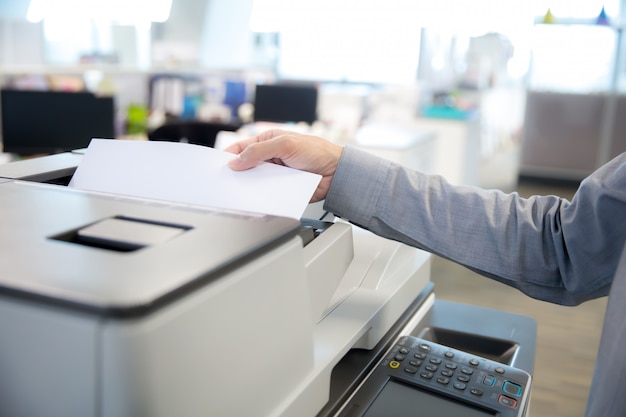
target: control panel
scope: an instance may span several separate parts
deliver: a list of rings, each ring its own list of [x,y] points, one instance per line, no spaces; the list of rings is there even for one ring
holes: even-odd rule
[[[463,415],[480,417],[485,416],[520,417],[524,415],[530,391],[531,377],[526,371],[419,338],[411,336],[402,336],[380,362],[338,415],[342,417],[354,417],[358,416],[373,417],[391,415],[402,417],[412,415],[418,410],[426,415],[451,416]]]

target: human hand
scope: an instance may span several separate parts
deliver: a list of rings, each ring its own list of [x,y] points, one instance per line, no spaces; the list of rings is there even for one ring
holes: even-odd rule
[[[232,144],[223,150],[239,155],[228,163],[233,170],[244,170],[252,168],[264,161],[270,162],[321,175],[322,179],[312,198],[311,203],[325,199],[344,147],[332,143],[319,137],[301,134],[282,130],[274,129],[248,139]]]

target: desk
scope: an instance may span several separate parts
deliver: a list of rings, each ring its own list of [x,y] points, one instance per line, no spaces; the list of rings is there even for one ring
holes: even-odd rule
[[[402,127],[385,124],[372,123],[361,126],[357,131],[354,140],[341,142],[343,144],[352,146],[386,159],[391,160],[409,168],[429,173],[436,171],[436,161],[433,157],[436,152],[438,135],[433,129],[418,127]]]

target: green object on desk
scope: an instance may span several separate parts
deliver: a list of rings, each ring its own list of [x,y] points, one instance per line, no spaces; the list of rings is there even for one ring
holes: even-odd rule
[[[145,106],[133,104],[128,106],[127,115],[127,121],[126,125],[128,134],[138,134],[145,133],[147,124],[148,114],[148,110]]]

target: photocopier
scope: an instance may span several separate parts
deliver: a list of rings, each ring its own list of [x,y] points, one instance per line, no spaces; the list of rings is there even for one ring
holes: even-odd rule
[[[71,189],[66,186],[84,155],[80,151],[0,164],[0,415],[9,417],[228,416],[451,416],[524,416],[529,406],[537,324],[528,317],[436,299],[430,276],[430,254],[378,236],[342,220],[300,220]]]

